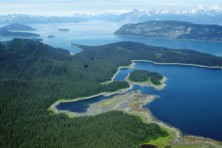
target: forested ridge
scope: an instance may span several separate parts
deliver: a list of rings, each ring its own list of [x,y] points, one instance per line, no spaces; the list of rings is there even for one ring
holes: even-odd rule
[[[222,41],[222,27],[218,25],[195,24],[189,22],[177,21],[145,21],[147,22],[142,22],[135,24],[128,24],[124,25],[114,33],[117,35],[131,35],[136,36],[155,37],[159,38],[182,39],[192,39],[197,40],[218,41]]]
[[[9,42],[0,44],[0,126],[0,147],[135,147],[140,143],[161,136],[167,136],[166,132],[162,131],[156,124],[145,124],[137,117],[116,111],[102,114],[94,117],[81,117],[70,119],[65,115],[55,115],[47,110],[58,98],[74,98],[93,95],[102,92],[110,92],[129,87],[128,83],[124,81],[119,81],[106,84],[99,84],[110,79],[120,66],[129,65],[132,59],[151,60],[158,62],[173,62],[190,63],[211,66],[221,66],[221,58],[208,54],[204,54],[189,50],[171,50],[153,47],[138,43],[126,42],[117,43],[100,46],[78,46],[84,49],[82,52],[74,56],[69,55],[68,51],[61,49],[57,49],[41,43],[28,40],[16,39]]]

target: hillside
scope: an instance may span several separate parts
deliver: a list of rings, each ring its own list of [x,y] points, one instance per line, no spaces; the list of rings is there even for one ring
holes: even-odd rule
[[[71,119],[64,115],[55,115],[47,110],[54,102],[60,98],[75,98],[93,95],[104,91],[110,92],[129,87],[128,83],[124,81],[118,81],[107,84],[100,83],[111,79],[119,66],[129,65],[132,59],[147,60],[152,60],[158,62],[172,62],[190,63],[211,66],[222,66],[222,58],[211,55],[188,50],[176,50],[149,46],[140,43],[126,42],[122,42],[99,46],[78,46],[83,48],[83,52],[79,53],[72,57],[67,50],[61,49],[57,49],[39,42],[30,41],[30,40],[15,39],[11,41],[0,45],[0,125],[0,147],[116,147],[135,147],[139,144],[159,137],[168,136],[157,124],[146,124],[141,121],[140,118],[116,111],[106,113],[93,117],[80,117]]]
[[[29,31],[37,30],[29,26],[21,24],[14,23],[12,24],[1,27],[1,29],[10,30],[15,30],[20,31],[18,30]]]
[[[197,40],[218,41],[222,41],[222,26],[214,25],[209,25],[193,24],[188,22],[174,21],[146,21],[148,22],[144,22],[136,24],[127,24],[123,26],[115,32],[115,35],[125,35],[142,36],[156,38],[160,38],[179,39],[190,39]]]

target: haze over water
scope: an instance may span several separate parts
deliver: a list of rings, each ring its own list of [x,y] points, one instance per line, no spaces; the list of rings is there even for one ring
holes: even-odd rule
[[[40,38],[42,38],[44,43],[48,44],[55,47],[58,47],[70,50],[73,54],[82,51],[70,45],[73,43],[75,44],[90,45],[101,45],[115,42],[126,41],[141,42],[152,46],[156,46],[172,48],[179,49],[190,49],[202,52],[210,53],[218,56],[222,56],[222,42],[195,41],[191,40],[176,40],[157,38],[135,37],[125,37],[115,36],[113,33],[123,25],[122,23],[109,22],[101,21],[89,21],[91,22],[73,23],[66,23],[44,24],[32,24],[31,26],[38,30],[32,32],[40,34]],[[61,32],[57,30],[61,28],[66,28],[70,30],[69,32]],[[12,38],[5,38],[1,37],[1,41],[7,40]],[[48,38],[48,35],[54,35],[56,38]]]

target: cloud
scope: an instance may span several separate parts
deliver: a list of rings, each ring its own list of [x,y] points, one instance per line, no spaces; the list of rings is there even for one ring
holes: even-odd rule
[[[209,7],[209,8],[213,10],[222,10],[222,5],[216,4],[216,3],[212,5]]]
[[[143,10],[157,9],[168,10],[200,9],[202,10],[206,9],[221,10],[222,6],[222,0],[179,0],[181,1],[175,0],[157,0],[153,1],[147,0],[0,0],[0,14],[21,13],[25,14],[44,15],[56,14],[57,15],[65,15],[75,13],[100,13],[119,12],[123,12],[130,11],[134,9]]]
[[[200,10],[204,10],[205,8],[203,4],[198,4],[198,9]]]

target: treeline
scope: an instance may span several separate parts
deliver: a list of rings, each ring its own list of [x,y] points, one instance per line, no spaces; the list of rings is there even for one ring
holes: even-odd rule
[[[135,70],[131,72],[129,76],[129,80],[136,82],[144,82],[149,81],[153,84],[156,85],[160,85],[161,83],[162,78],[163,80],[163,76],[158,73],[154,72],[150,72],[145,70]]]

